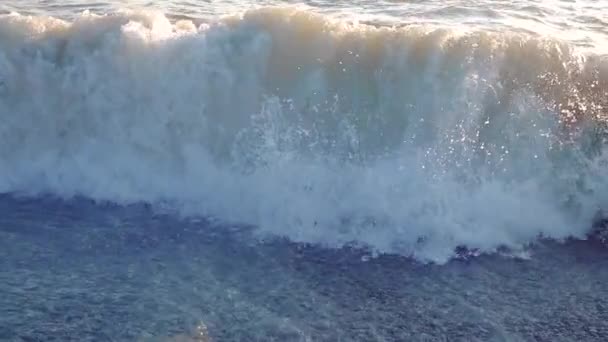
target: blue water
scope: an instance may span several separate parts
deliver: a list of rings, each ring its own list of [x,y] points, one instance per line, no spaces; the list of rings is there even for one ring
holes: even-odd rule
[[[599,1],[426,1],[422,2],[316,1],[303,5],[290,1],[237,2],[147,1],[46,1],[5,1],[0,6],[0,341],[608,341],[608,263],[606,215],[608,204],[608,19]]]
[[[528,260],[494,255],[456,261],[443,266],[423,265],[411,259],[388,255],[368,260],[364,251],[348,249],[337,250],[296,244],[283,240],[251,244],[249,227],[227,227],[204,221],[180,220],[171,215],[155,214],[143,204],[125,207],[76,199],[67,202],[51,198],[25,199],[3,196],[0,200],[0,340],[8,341],[178,341],[176,335],[188,336],[188,341],[204,341],[208,337],[215,341],[410,341],[507,341],[530,340],[555,341],[603,341],[608,334],[608,294],[606,289],[608,256],[602,247],[590,242],[540,243],[532,249],[533,258]]]

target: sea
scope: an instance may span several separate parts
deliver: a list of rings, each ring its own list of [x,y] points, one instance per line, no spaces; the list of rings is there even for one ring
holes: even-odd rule
[[[608,0],[274,0],[270,1],[200,0],[1,0],[0,5],[0,341],[557,341],[608,341],[608,44]]]

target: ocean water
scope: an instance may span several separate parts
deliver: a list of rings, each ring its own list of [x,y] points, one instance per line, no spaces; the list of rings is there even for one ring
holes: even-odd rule
[[[606,252],[600,243],[587,237],[602,224],[608,205],[608,9],[606,1],[259,1],[6,1],[0,4],[0,270],[0,341],[104,340],[383,341],[601,341],[607,339]]]

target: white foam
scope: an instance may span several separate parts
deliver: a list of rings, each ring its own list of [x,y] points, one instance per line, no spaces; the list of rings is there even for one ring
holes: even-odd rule
[[[260,9],[196,28],[191,22],[172,23],[159,13],[124,12],[102,17],[86,13],[72,23],[50,18],[13,15],[0,17],[0,192],[49,193],[64,196],[80,195],[123,203],[141,201],[170,203],[189,215],[211,215],[227,221],[254,224],[261,233],[332,246],[355,242],[379,251],[413,255],[421,260],[446,261],[459,244],[489,252],[503,245],[518,249],[541,235],[550,237],[583,236],[595,212],[608,204],[605,156],[599,129],[606,111],[607,65],[600,57],[578,55],[565,44],[517,35],[461,34],[440,30],[374,28],[331,21],[311,13],[285,9]]]

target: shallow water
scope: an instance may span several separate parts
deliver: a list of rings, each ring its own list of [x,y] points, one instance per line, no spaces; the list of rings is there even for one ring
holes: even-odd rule
[[[608,209],[608,12],[603,1],[336,1],[332,2],[150,1],[10,1],[0,5],[0,340],[17,341],[241,341],[603,341],[608,340],[607,251],[600,243],[585,240],[596,220]]]
[[[546,242],[532,248],[527,259],[494,255],[452,262],[444,266],[422,265],[410,259],[388,256],[367,260],[362,251],[326,249],[280,241],[253,245],[247,228],[220,226],[211,222],[177,220],[172,216],[154,214],[144,206],[95,205],[83,199],[66,202],[51,199],[17,200],[4,196],[0,202],[0,339],[7,341],[177,341],[176,336],[193,336],[197,326],[205,325],[208,336],[218,341],[604,341],[608,335],[607,251],[597,245],[585,242],[573,242],[563,245]]]

